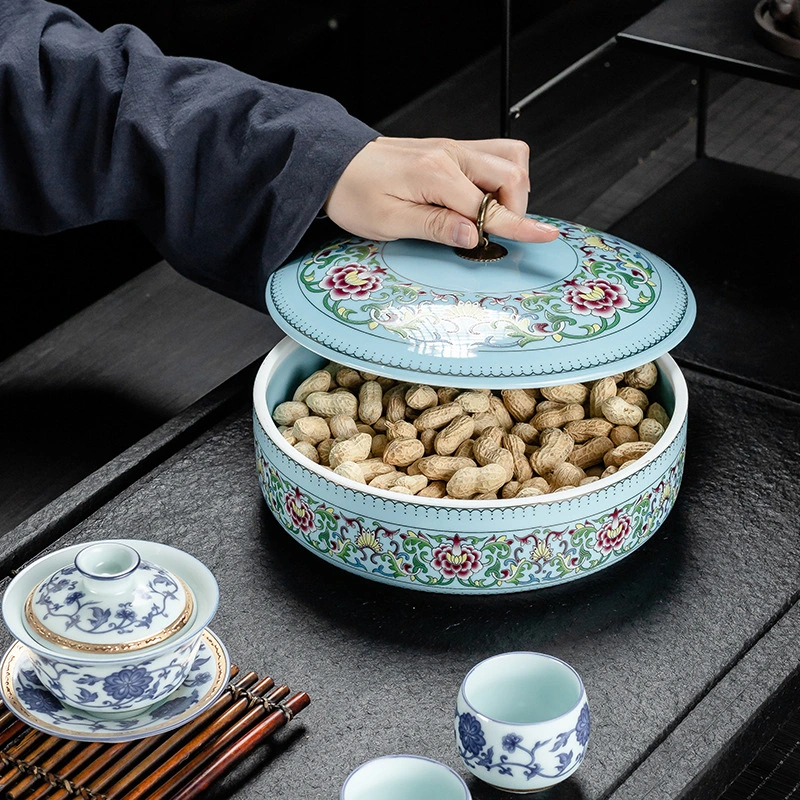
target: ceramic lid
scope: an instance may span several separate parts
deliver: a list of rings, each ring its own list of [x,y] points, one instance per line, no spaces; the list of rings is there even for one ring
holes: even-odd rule
[[[558,226],[560,238],[545,244],[528,244],[492,237],[509,251],[500,261],[482,263],[463,259],[447,246],[412,240],[381,243],[349,237],[274,271],[267,284],[266,297],[269,313],[286,333],[309,350],[347,366],[406,381],[475,388],[505,388],[563,384],[594,379],[633,368],[664,354],[684,338],[693,323],[696,310],[693,295],[683,278],[664,260],[615,236],[552,218],[534,217]]]
[[[142,559],[132,546],[115,541],[107,541],[87,546],[78,552],[73,563],[58,570],[35,587],[28,596],[25,606],[25,620],[32,633],[45,643],[84,653],[124,653],[157,644],[181,631],[193,616],[194,602],[191,592],[181,579],[165,569]]]

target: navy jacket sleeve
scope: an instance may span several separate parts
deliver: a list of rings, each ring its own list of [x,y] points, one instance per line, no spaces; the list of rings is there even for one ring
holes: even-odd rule
[[[0,228],[43,234],[104,220],[134,220],[170,263],[189,278],[263,310],[263,289],[268,275],[288,257],[322,207],[329,192],[351,158],[377,134],[328,97],[267,83],[215,62],[165,56],[139,29],[118,25],[100,33],[65,8],[39,0],[0,0]]]

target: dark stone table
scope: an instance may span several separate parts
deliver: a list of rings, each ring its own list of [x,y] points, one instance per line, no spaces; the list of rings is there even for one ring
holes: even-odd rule
[[[336,797],[347,772],[365,760],[385,753],[420,753],[442,760],[467,775],[458,762],[452,734],[453,705],[460,680],[471,665],[490,654],[521,648],[551,653],[572,663],[583,676],[592,708],[593,728],[587,759],[576,774],[543,798],[670,798],[702,795],[705,780],[722,781],[736,766],[737,746],[751,745],[777,705],[794,696],[797,660],[788,644],[799,633],[795,605],[800,554],[796,515],[796,486],[800,468],[800,404],[689,370],[690,426],[685,478],[677,504],[661,530],[642,548],[614,568],[563,587],[495,597],[440,596],[384,586],[338,570],[305,551],[278,527],[261,497],[256,478],[246,374],[242,390],[225,393],[216,413],[193,410],[167,430],[162,451],[152,439],[115,469],[110,464],[106,489],[90,483],[34,522],[4,551],[7,568],[59,533],[59,516],[74,522],[50,547],[110,537],[133,537],[170,543],[201,558],[215,573],[221,585],[221,605],[212,627],[227,645],[236,664],[309,692],[313,704],[208,796],[305,800]],[[504,796],[469,778],[475,800]]]

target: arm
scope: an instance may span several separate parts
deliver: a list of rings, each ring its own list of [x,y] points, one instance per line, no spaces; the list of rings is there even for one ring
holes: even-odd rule
[[[286,259],[323,205],[348,162],[378,133],[352,117],[331,98],[265,83],[214,61],[165,57],[145,35],[130,26],[115,26],[100,34],[67,9],[39,0],[0,1],[0,227],[31,233],[49,233],[102,220],[134,219],[176,269],[210,288],[262,309],[265,277]]]

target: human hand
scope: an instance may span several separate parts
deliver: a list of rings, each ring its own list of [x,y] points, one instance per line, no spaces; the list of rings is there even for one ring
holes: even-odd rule
[[[528,242],[548,242],[558,236],[556,227],[524,217],[530,185],[528,175],[529,149],[524,142],[508,139],[465,141],[379,137],[366,145],[349,163],[328,198],[325,210],[330,219],[342,228],[356,235],[378,240],[417,238],[465,248],[473,248],[479,244],[475,219],[486,191],[494,193],[498,201],[487,207],[484,230],[501,237]]]

